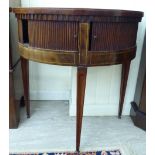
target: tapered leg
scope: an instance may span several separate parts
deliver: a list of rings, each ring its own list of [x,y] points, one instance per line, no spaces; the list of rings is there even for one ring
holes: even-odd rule
[[[130,66],[130,61],[126,61],[128,62],[122,64],[122,69],[121,82],[120,95],[119,108],[118,117],[121,118],[122,112],[124,101],[126,89],[128,77]]]
[[[22,57],[21,56],[21,61],[22,75],[23,84],[24,92],[25,105],[26,105],[27,118],[31,117],[30,116],[30,108],[29,93],[29,61],[26,59]]]
[[[84,104],[85,90],[86,82],[87,68],[82,67],[78,67],[77,72],[77,109],[76,124],[76,151],[79,151],[80,143],[81,131],[82,125],[83,109]]]

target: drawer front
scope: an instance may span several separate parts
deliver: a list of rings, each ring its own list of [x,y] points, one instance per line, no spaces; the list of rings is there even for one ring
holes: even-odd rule
[[[29,41],[29,45],[33,47],[50,49],[57,50],[66,50],[77,51],[78,49],[78,22],[74,22],[56,21],[35,21],[29,20],[28,23],[28,29]]]
[[[73,66],[77,65],[78,56],[78,52],[73,52],[63,51],[48,49],[33,48],[27,45],[28,44],[23,44],[19,43],[18,45],[19,49],[19,52],[20,56],[24,57],[26,59],[42,63],[52,64],[59,65]]]
[[[128,48],[132,47],[136,45],[136,40],[138,24],[136,23],[117,23],[113,22],[115,23],[92,23],[90,32],[91,36],[91,40],[90,49],[88,50],[95,51],[106,51],[119,50]]]

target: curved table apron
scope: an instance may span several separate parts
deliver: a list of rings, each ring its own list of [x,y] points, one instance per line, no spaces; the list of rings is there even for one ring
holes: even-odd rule
[[[19,51],[21,58],[22,73],[23,81],[25,102],[26,104],[27,117],[30,117],[29,87],[29,65],[28,60],[30,60],[50,64],[70,66],[77,66],[77,93],[76,138],[76,150],[79,152],[81,132],[83,112],[84,101],[87,71],[87,67],[96,66],[101,66],[118,64],[122,64],[122,71],[121,82],[120,97],[118,115],[121,118],[128,76],[131,60],[136,56],[136,41],[138,25],[144,13],[138,11],[120,10],[83,9],[42,8],[14,8],[13,11],[15,13],[18,20],[19,47]]]

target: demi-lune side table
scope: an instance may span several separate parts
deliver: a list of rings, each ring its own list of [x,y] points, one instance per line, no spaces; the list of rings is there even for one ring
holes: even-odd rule
[[[27,117],[30,117],[29,87],[29,60],[50,64],[70,66],[77,66],[77,98],[76,133],[76,150],[79,151],[81,132],[83,112],[84,101],[87,71],[87,67],[96,66],[101,66],[118,64],[122,64],[122,68],[121,83],[118,116],[121,117],[129,70],[131,60],[136,56],[136,43],[138,24],[143,16],[143,12],[124,10],[97,9],[59,8],[14,8],[13,11],[18,19],[19,51],[21,58],[22,73],[24,89],[24,94],[26,106]]]

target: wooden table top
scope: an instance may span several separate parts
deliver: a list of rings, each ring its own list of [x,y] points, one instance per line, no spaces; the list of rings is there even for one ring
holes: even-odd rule
[[[143,16],[143,12],[139,11],[124,10],[108,9],[99,9],[83,8],[51,8],[41,7],[43,8],[37,7],[23,8],[19,7],[21,8],[13,8],[13,12],[15,12],[17,14],[56,14],[73,15],[87,15],[104,16],[122,16],[137,17],[141,17]]]

